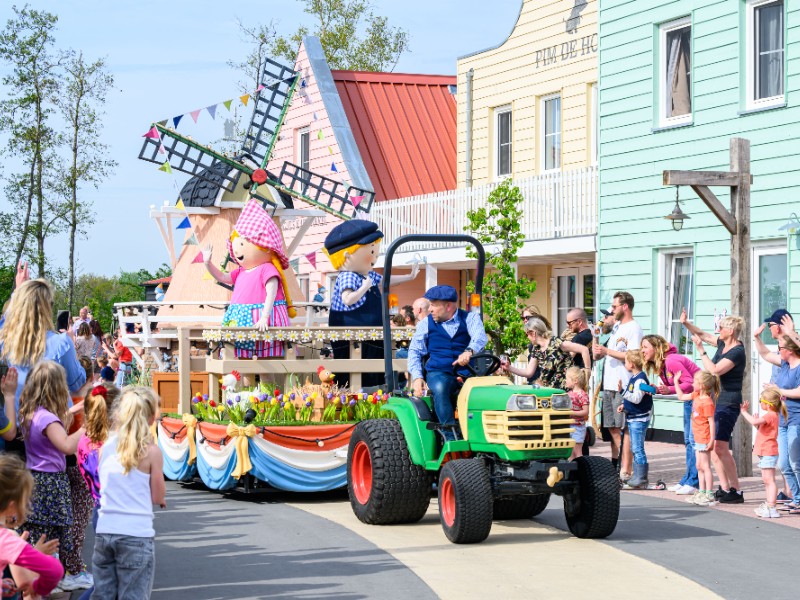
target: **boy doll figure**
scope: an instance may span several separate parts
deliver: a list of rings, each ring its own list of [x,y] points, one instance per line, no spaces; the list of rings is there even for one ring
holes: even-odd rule
[[[229,273],[224,273],[211,263],[211,246],[206,246],[203,251],[204,263],[210,274],[219,282],[234,286],[231,302],[223,317],[223,326],[240,327],[254,327],[264,332],[268,327],[285,327],[291,325],[290,318],[296,315],[288,294],[283,270],[289,267],[280,232],[272,219],[257,200],[250,199],[240,215],[227,245],[229,254],[239,267]],[[255,341],[247,339],[235,342],[236,358],[279,357],[284,355],[283,341]]]
[[[329,326],[360,327],[382,327],[383,308],[380,287],[382,276],[372,270],[379,254],[379,243],[383,236],[376,223],[356,219],[344,222],[334,228],[325,239],[324,250],[333,265],[339,272],[331,293]],[[363,359],[380,359],[384,358],[382,341],[363,341],[361,354]],[[334,358],[350,358],[349,341],[332,342]],[[365,373],[362,379],[363,387],[372,387],[383,384],[383,373]],[[390,286],[415,279],[419,266],[415,264],[410,275],[393,277]],[[337,379],[337,384],[344,385],[344,381]]]

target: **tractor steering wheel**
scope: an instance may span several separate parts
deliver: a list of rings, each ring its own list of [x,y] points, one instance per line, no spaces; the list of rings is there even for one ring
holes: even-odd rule
[[[469,363],[465,367],[471,374],[471,375],[480,377],[490,375],[500,368],[501,361],[499,357],[488,352],[473,355]],[[487,358],[491,359],[487,366],[482,369],[478,369],[471,364],[473,360]]]

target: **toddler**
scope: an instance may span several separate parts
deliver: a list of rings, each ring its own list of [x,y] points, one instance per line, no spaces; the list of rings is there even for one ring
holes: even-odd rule
[[[626,352],[625,367],[632,375],[624,390],[620,379],[617,390],[622,394],[623,402],[617,410],[626,414],[626,432],[629,437],[631,450],[634,456],[633,475],[625,484],[625,489],[640,489],[647,488],[649,484],[648,477],[649,466],[644,448],[645,436],[651,416],[653,404],[652,394],[657,390],[650,383],[643,369],[644,359],[640,350],[630,350]]]
[[[787,410],[783,404],[780,392],[775,388],[768,388],[762,391],[760,399],[760,405],[763,412],[762,416],[757,416],[749,414],[749,402],[743,402],[740,411],[743,418],[753,426],[757,427],[757,434],[754,446],[754,450],[760,459],[759,466],[766,492],[766,501],[753,511],[756,515],[763,518],[776,518],[780,516],[776,508],[777,488],[775,477],[775,470],[778,463],[778,438],[779,412],[783,413],[784,419],[788,418]]]
[[[582,447],[586,434],[586,420],[589,414],[589,398],[586,390],[587,384],[587,380],[586,371],[578,367],[574,366],[567,369],[565,376],[565,385],[572,403],[572,410],[571,415],[574,419],[573,428],[574,430],[571,436],[575,442],[570,460],[573,460],[582,454]]]

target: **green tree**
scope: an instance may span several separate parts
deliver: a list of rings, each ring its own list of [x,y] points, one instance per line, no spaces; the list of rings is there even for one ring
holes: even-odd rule
[[[524,237],[520,225],[523,215],[522,206],[524,199],[518,187],[513,186],[510,179],[505,179],[488,197],[485,206],[467,212],[468,225],[464,229],[473,235],[484,245],[488,266],[483,285],[483,306],[484,324],[490,340],[489,345],[496,354],[506,353],[513,358],[522,353],[527,346],[527,338],[519,314],[536,288],[536,282],[524,276],[517,276],[515,265],[518,253],[524,242]],[[478,258],[471,246],[467,248],[467,257]]]
[[[313,35],[319,38],[330,68],[334,69],[372,71],[393,71],[401,55],[409,50],[409,36],[406,30],[389,26],[387,18],[374,15],[370,0],[298,0],[305,5],[304,12],[314,19],[314,25],[310,28],[304,25],[287,37],[278,35],[272,47],[273,54],[294,63],[299,46],[304,36]]]

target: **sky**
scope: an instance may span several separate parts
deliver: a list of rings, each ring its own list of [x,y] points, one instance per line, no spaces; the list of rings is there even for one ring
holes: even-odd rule
[[[159,171],[156,165],[137,159],[143,136],[152,122],[186,113],[179,130],[206,144],[223,137],[223,118],[212,119],[205,110],[195,125],[187,113],[237,96],[239,76],[226,62],[242,60],[249,48],[241,39],[236,19],[249,23],[275,22],[280,32],[288,36],[301,24],[312,25],[298,0],[240,0],[232,3],[177,0],[170,2],[143,0],[30,0],[29,7],[57,14],[59,19],[56,40],[57,47],[81,50],[87,59],[104,58],[116,81],[106,103],[102,141],[108,145],[110,157],[118,163],[114,173],[97,188],[84,190],[82,198],[93,201],[95,220],[86,239],[77,241],[78,272],[108,275],[144,268],[152,272],[169,259],[155,222],[149,217],[149,207],[175,203],[177,197],[171,177]],[[456,74],[456,57],[502,43],[513,27],[520,8],[520,0],[372,0],[375,14],[387,17],[390,25],[408,30],[411,51],[402,56],[395,72],[438,74]],[[45,250],[58,266],[66,266],[67,238],[52,238]],[[0,2],[0,27],[13,16],[11,2]],[[0,157],[6,174],[14,169],[13,158]],[[189,177],[175,171],[180,187]],[[0,64],[0,76],[8,74],[8,67]],[[0,197],[0,210],[7,210],[5,199]],[[8,91],[0,85],[0,96],[7,97]]]

